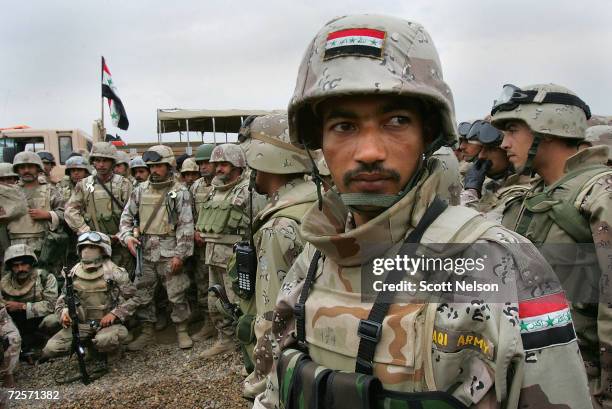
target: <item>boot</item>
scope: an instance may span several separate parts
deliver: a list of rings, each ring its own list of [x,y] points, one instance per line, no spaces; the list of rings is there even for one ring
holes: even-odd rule
[[[155,331],[162,331],[167,327],[168,323],[167,315],[165,311],[163,311],[157,315],[157,320],[155,324]]]
[[[4,375],[3,382],[3,386],[6,388],[15,388],[16,385],[15,382],[13,374],[8,374],[8,373]]]
[[[204,324],[200,330],[197,333],[192,336],[192,339],[196,341],[201,341],[214,337],[217,333],[216,327],[215,327],[210,319],[206,319]]]
[[[124,340],[122,344],[125,345],[127,345],[133,341],[134,339],[133,331],[129,330],[128,331],[128,335],[125,340]]]
[[[214,345],[200,354],[199,357],[204,359],[208,359],[221,354],[229,352],[235,350],[235,343],[231,338],[227,337],[223,337],[216,341]]]
[[[182,323],[176,323],[176,327],[177,339],[179,348],[183,349],[187,349],[192,348],[193,342],[188,333],[188,325],[186,321]]]
[[[149,322],[145,322],[142,326],[142,332],[135,340],[128,344],[127,350],[132,351],[139,351],[150,345],[154,344],[155,342],[153,323]]]

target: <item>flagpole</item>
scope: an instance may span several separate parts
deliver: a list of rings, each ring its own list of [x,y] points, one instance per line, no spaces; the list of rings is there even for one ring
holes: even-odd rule
[[[103,130],[104,128],[104,98],[105,97],[101,96],[101,126]],[[104,61],[104,58],[105,57],[101,56],[101,67],[100,65],[101,73],[101,86],[103,83]],[[105,135],[103,135],[103,138],[105,138]]]

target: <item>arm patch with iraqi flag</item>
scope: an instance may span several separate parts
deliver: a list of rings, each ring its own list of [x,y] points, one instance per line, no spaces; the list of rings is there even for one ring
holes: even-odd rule
[[[386,32],[380,30],[364,28],[351,28],[332,32],[328,34],[325,47],[324,60],[328,60],[336,57],[347,56],[368,57],[373,58],[382,59],[384,45],[386,37]]]
[[[576,336],[573,325],[570,309],[565,295],[561,292],[519,302],[520,331],[523,344],[525,350],[531,350],[566,344],[575,340]]]

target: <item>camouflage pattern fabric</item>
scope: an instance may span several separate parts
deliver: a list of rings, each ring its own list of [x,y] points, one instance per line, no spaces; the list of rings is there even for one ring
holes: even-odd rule
[[[0,367],[0,376],[3,376],[13,374],[19,361],[19,356],[21,348],[21,337],[17,328],[10,317],[5,307],[2,305],[5,303],[1,300],[2,307],[0,310],[0,338],[8,338],[9,347],[4,350],[4,355],[2,363]]]
[[[463,178],[459,171],[460,167],[459,163],[454,153],[450,147],[442,147],[432,155],[441,160],[443,168],[445,169],[444,176],[441,181],[440,186],[438,190],[440,198],[442,199],[451,205],[460,205],[460,193],[462,189],[462,182]]]
[[[209,268],[206,264],[205,259],[206,258],[205,247],[200,247],[194,246],[194,256],[196,259],[193,275],[197,293],[197,300],[199,307],[207,320],[209,314],[208,299],[209,277]],[[213,186],[203,177],[194,182],[190,189],[193,204],[192,209],[194,220],[198,220],[199,210],[204,202],[208,200],[208,195],[213,191]],[[195,234],[201,234],[196,228]]]
[[[26,319],[45,317],[54,313],[55,305],[58,298],[58,290],[57,281],[54,275],[37,268],[33,268],[30,276],[26,282],[19,284],[16,280],[12,272],[3,274],[2,279],[0,279],[0,287],[4,300],[11,301],[22,302],[26,304]]]

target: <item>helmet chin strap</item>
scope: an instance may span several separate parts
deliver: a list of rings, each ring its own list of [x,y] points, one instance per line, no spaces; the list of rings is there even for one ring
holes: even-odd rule
[[[533,163],[540,143],[542,139],[539,133],[534,133],[534,138],[532,143],[529,149],[527,159],[525,163],[521,168],[517,169],[518,174],[526,175],[532,177],[534,176],[535,172],[533,168]]]

